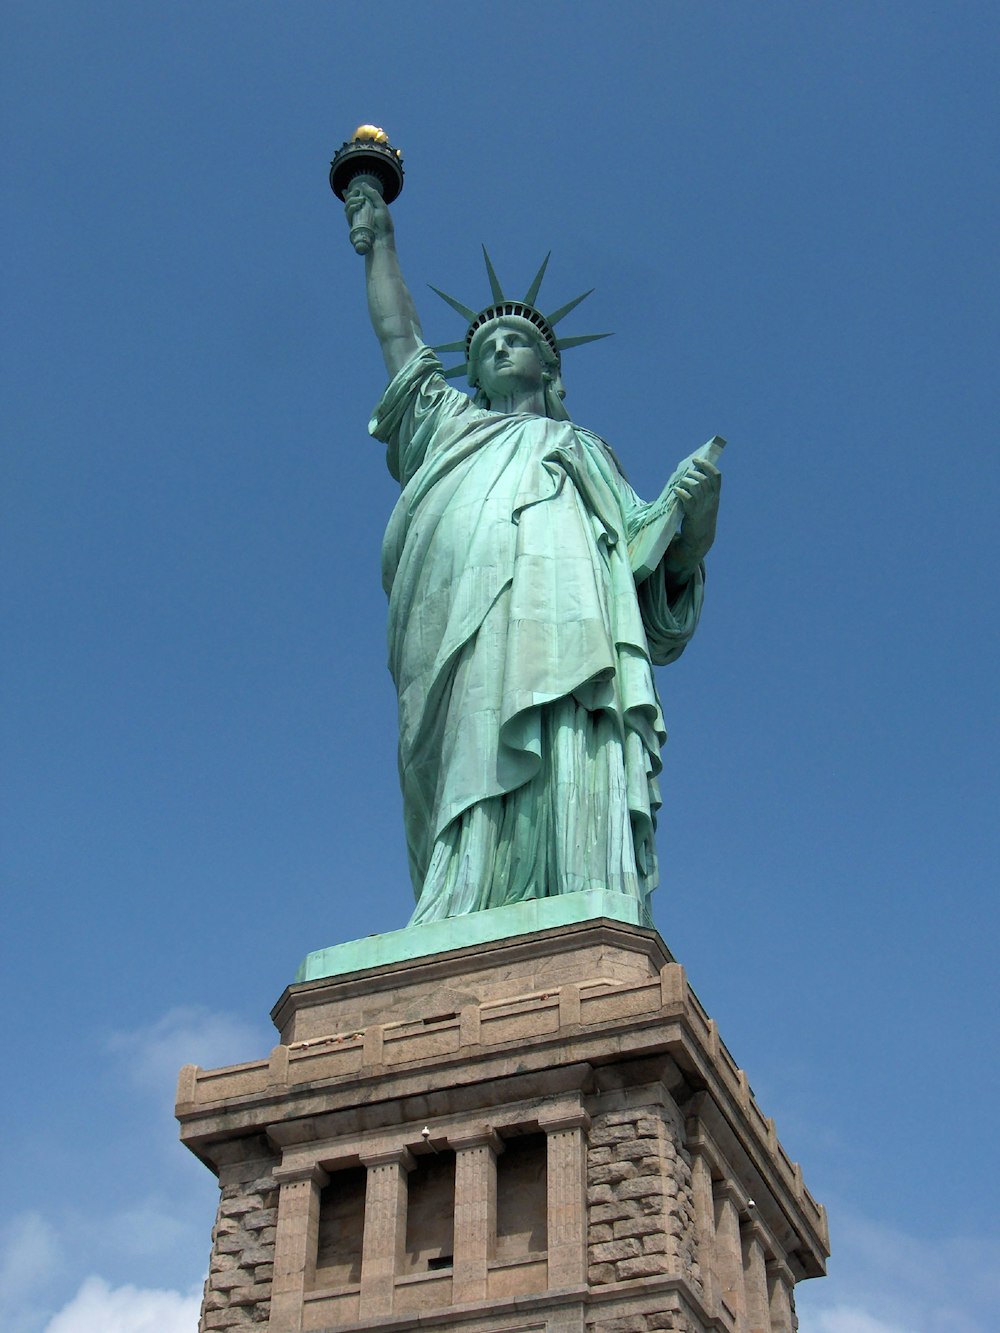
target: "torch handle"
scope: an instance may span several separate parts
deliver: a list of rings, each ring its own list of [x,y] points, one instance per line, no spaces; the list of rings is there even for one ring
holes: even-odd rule
[[[363,255],[368,253],[372,247],[374,239],[374,229],[372,225],[373,216],[371,205],[366,203],[355,216],[355,220],[350,230],[350,240],[356,252]]]
[[[375,238],[374,223],[374,212],[371,204],[366,200],[355,213],[351,224],[350,237],[351,242],[357,254],[367,254],[371,249]],[[368,172],[359,172],[351,181],[348,190],[356,183],[365,183],[377,190],[380,195],[384,195],[383,184],[379,178]]]

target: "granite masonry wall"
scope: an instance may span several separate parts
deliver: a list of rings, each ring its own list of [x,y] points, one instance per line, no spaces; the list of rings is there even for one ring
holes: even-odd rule
[[[698,1296],[703,1295],[693,1223],[694,1209],[689,1156],[682,1147],[683,1121],[674,1103],[663,1099],[662,1089],[648,1089],[645,1097],[632,1092],[626,1107],[624,1095],[605,1100],[602,1109],[593,1109],[587,1156],[588,1249],[588,1281],[591,1289],[644,1277],[684,1276]],[[701,1333],[702,1324],[691,1322],[683,1312],[663,1309],[617,1317],[607,1315],[586,1324],[588,1333],[653,1333],[662,1329],[674,1333]]]
[[[265,1326],[269,1318],[276,1232],[278,1187],[271,1173],[278,1160],[261,1137],[239,1143],[237,1157],[220,1168],[220,1200],[212,1236],[213,1247],[203,1300],[200,1327],[205,1333]]]
[[[703,1333],[703,1324],[693,1323],[685,1314],[666,1311],[661,1311],[628,1315],[620,1318],[603,1318],[598,1322],[587,1322],[586,1327],[587,1333]]]

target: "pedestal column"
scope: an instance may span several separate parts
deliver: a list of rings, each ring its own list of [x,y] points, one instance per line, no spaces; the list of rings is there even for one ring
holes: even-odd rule
[[[548,1241],[548,1288],[553,1289],[586,1285],[587,1270],[586,1241],[586,1133],[590,1125],[590,1116],[582,1110],[539,1123],[547,1136],[547,1219]]]
[[[742,1202],[738,1192],[729,1181],[721,1181],[714,1186],[716,1226],[716,1241],[715,1250],[721,1288],[721,1297],[739,1324],[745,1313],[744,1279],[739,1210]]]
[[[765,1233],[759,1223],[752,1221],[743,1227],[743,1248],[744,1286],[748,1333],[770,1333],[769,1295],[766,1267]]]
[[[786,1264],[777,1259],[767,1263],[766,1270],[769,1293],[769,1312],[771,1333],[795,1333],[796,1325],[792,1304],[792,1290],[794,1286],[794,1279]]]
[[[360,1316],[366,1318],[392,1313],[395,1278],[401,1271],[406,1232],[407,1174],[414,1166],[414,1159],[405,1146],[360,1158],[367,1172],[360,1298]]]
[[[701,1276],[706,1304],[713,1312],[717,1309],[719,1297],[719,1286],[716,1269],[715,1207],[711,1169],[706,1153],[697,1143],[689,1140],[692,1157],[692,1188],[699,1269]]]
[[[330,1178],[320,1166],[312,1164],[295,1170],[275,1169],[274,1176],[280,1183],[269,1328],[274,1333],[301,1333],[304,1296],[307,1283],[314,1276],[317,1254],[320,1192]]]
[[[497,1217],[497,1158],[503,1150],[502,1140],[490,1128],[476,1133],[459,1137],[449,1136],[449,1145],[456,1153],[453,1282],[453,1301],[458,1302],[486,1300],[488,1292],[488,1263],[495,1256]]]

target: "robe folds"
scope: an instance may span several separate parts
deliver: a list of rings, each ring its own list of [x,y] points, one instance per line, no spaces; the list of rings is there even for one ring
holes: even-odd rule
[[[601,887],[646,901],[658,878],[654,836],[664,724],[651,668],[678,658],[696,627],[703,594],[703,573],[671,592],[662,567],[637,587],[629,562],[625,527],[645,505],[628,484],[601,438],[565,420],[490,412],[447,384],[435,355],[423,346],[395,376],[376,409],[369,430],[387,445],[387,467],[403,488],[383,543],[383,583],[389,599],[388,651],[399,706],[399,765],[409,860],[417,905],[411,924],[558,893]]]

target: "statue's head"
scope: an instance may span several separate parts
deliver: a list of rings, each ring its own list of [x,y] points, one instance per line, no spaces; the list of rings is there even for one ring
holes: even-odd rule
[[[469,384],[476,390],[475,399],[477,405],[490,407],[495,394],[507,392],[513,378],[522,387],[543,389],[547,416],[557,419],[568,419],[563,403],[565,391],[561,378],[561,362],[554,336],[538,311],[530,310],[536,319],[529,318],[523,303],[507,303],[481,313],[467,337],[467,375]],[[508,314],[506,306],[516,307]]]
[[[482,351],[499,326],[518,330],[536,355],[545,392],[546,415],[555,419],[569,419],[563,403],[565,392],[561,378],[561,352],[564,348],[576,346],[607,336],[603,334],[558,338],[554,331],[555,325],[591,293],[584,293],[548,316],[544,315],[534,304],[548,261],[546,257],[523,299],[519,301],[506,299],[484,246],[484,256],[494,303],[478,312],[436,288],[432,289],[469,322],[465,340],[436,347],[439,352],[464,350],[466,361],[444,372],[447,379],[466,372],[470,385],[476,390],[475,399],[478,406],[489,406],[489,395],[483,382]]]

